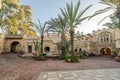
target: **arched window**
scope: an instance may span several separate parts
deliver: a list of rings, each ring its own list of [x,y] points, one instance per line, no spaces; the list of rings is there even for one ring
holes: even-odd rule
[[[77,52],[77,49],[75,49],[75,52]]]
[[[104,32],[100,34],[98,38],[99,39],[99,43],[110,43],[112,41],[112,37],[111,33],[108,32]]]
[[[108,43],[109,39],[107,36],[107,41]]]
[[[50,47],[46,47],[45,46],[44,51],[49,52],[50,51]]]

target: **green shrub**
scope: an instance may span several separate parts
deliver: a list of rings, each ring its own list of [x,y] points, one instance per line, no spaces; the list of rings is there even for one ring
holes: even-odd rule
[[[78,54],[80,54],[80,58],[83,59],[85,59],[86,58],[85,53],[85,51],[82,51]]]
[[[34,47],[34,51],[35,51],[37,56],[39,56],[40,52],[41,44],[38,40],[34,41],[36,40],[33,40]]]
[[[113,49],[115,50],[112,50],[113,56],[118,56],[119,51],[117,49]]]
[[[59,56],[60,61],[61,60],[65,60],[66,59],[66,55],[64,54],[65,55],[61,54]]]
[[[79,62],[79,59],[77,58],[77,54],[74,54],[73,56],[69,54],[66,56],[66,62],[73,62],[74,63]]]
[[[34,58],[36,59],[34,60],[46,60],[47,59],[45,55],[41,54],[40,54]]]
[[[59,59],[64,60],[66,59],[66,54],[68,53],[70,46],[70,41],[68,41],[65,39],[66,40],[62,40],[55,45],[57,45],[57,49],[58,49],[60,56],[59,54]]]
[[[119,60],[116,61],[120,62],[120,58]]]
[[[77,57],[73,56],[67,56],[66,58],[66,62],[79,62],[79,59]]]

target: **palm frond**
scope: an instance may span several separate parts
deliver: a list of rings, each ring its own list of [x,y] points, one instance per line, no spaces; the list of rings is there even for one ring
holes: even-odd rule
[[[109,15],[100,20],[100,23],[99,21],[98,25],[104,20],[112,15],[112,14]]]
[[[47,26],[47,22],[46,22],[43,24],[42,25],[39,19],[38,18],[38,23],[32,23],[31,21],[32,26],[35,26],[34,31],[35,31],[41,35],[45,35],[43,34],[47,32],[49,28]]]
[[[106,23],[102,25],[105,26],[109,28],[113,28],[114,24],[109,22]]]
[[[98,2],[100,3],[108,6],[115,7],[117,6],[111,2],[107,1],[100,1],[102,2]]]
[[[72,18],[73,6],[71,1],[71,5],[67,3],[66,6],[67,4],[67,16],[68,14],[67,18],[71,21],[69,22],[72,22]]]
[[[76,18],[80,5],[80,0],[79,0],[77,5],[75,6],[73,14],[73,18]]]
[[[81,18],[82,15],[91,7],[93,6],[91,5],[89,5],[89,6],[84,9],[84,10],[80,12],[77,18]]]
[[[86,16],[88,17],[80,18],[78,21],[77,19],[75,25],[81,24],[81,22],[89,18],[91,16]]]
[[[119,5],[120,3],[120,1],[118,0],[100,0],[102,1],[106,2],[105,1],[115,5]]]
[[[116,28],[120,29],[120,24],[116,22],[113,23],[115,27]]]
[[[67,32],[69,27],[68,27],[66,23],[67,23],[67,20],[62,17],[62,16],[58,14],[58,17],[54,19],[50,19],[52,20],[48,22],[48,23],[50,30],[58,33],[63,33]]]
[[[65,8],[64,9],[60,8],[60,9],[62,13],[62,14],[67,21],[68,14],[67,13],[67,12]]]
[[[91,17],[90,16],[89,20],[95,16],[100,14],[105,13],[109,11],[116,11],[118,9],[118,5],[114,3],[118,3],[116,1],[118,0],[114,1],[116,0],[100,0],[102,1],[98,3],[100,3],[106,5],[107,7],[103,9],[97,10],[99,11],[94,12],[93,16],[92,14]]]
[[[96,11],[93,15],[89,17],[89,20],[95,16],[100,14],[105,13],[109,11],[115,11],[115,8],[111,7],[106,7],[106,8]]]

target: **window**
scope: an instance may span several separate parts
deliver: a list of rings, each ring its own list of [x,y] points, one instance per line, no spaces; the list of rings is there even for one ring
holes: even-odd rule
[[[45,47],[44,50],[45,51],[49,52],[50,51],[50,47]]]
[[[112,37],[111,33],[108,32],[104,32],[100,34],[98,38],[99,39],[99,43],[110,43],[112,41]]]

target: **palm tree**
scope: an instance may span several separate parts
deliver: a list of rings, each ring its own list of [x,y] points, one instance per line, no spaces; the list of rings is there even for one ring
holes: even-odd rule
[[[115,17],[110,17],[111,21],[112,22],[108,22],[104,24],[103,25],[103,26],[107,26],[109,28],[115,29],[119,29],[120,31],[120,25],[117,21]]]
[[[80,0],[79,0],[75,6],[73,6],[73,2],[70,3],[72,4],[67,3],[66,6],[67,7],[62,9],[61,7],[60,9],[62,13],[62,14],[67,21],[67,23],[70,29],[69,29],[71,40],[70,44],[71,42],[71,53],[73,57],[74,48],[73,46],[74,44],[74,30],[75,32],[74,28],[78,27],[76,26],[78,25],[83,21],[89,17],[90,16],[83,17],[83,14],[93,5],[91,5],[87,7],[82,11],[79,12],[80,2]]]
[[[39,19],[38,20],[38,24],[36,23],[31,23],[35,26],[35,30],[41,37],[41,53],[43,53],[43,46],[44,34],[48,32],[47,22],[46,22],[43,24],[42,25]]]
[[[65,19],[62,18],[62,16],[58,15],[58,18],[52,19],[50,19],[52,20],[48,22],[49,26],[47,27],[49,27],[49,31],[58,32],[56,33],[61,34],[61,40],[64,40],[65,36],[65,32],[66,34],[69,30],[69,28]]]
[[[48,28],[49,26],[49,31],[56,32],[59,34],[61,34],[61,40],[62,44],[60,45],[62,45],[62,49],[60,50],[62,50],[62,54],[65,54],[65,49],[64,51],[65,47],[65,44],[62,43],[66,41],[66,39],[65,34],[68,33],[69,29],[69,25],[68,27],[66,20],[61,17],[63,16],[58,15],[58,18],[52,19],[50,20],[52,21],[48,21],[48,26],[49,24]]]
[[[113,11],[113,13],[111,13],[107,16],[102,19],[98,24],[99,24],[105,19],[108,17],[114,16],[113,15],[119,19],[119,24],[120,22],[120,0],[101,0],[101,2],[99,3],[106,5],[107,7],[103,9],[101,9],[95,12],[89,19],[90,19],[95,16],[100,14],[105,13],[111,11]]]

